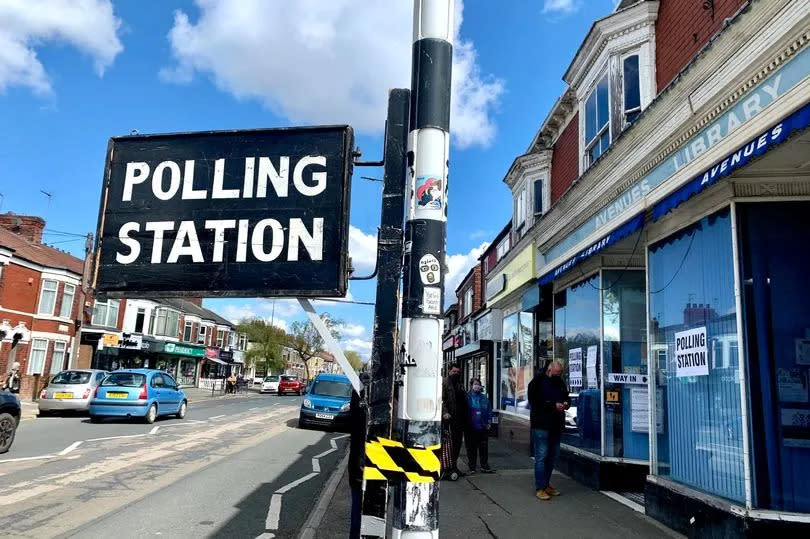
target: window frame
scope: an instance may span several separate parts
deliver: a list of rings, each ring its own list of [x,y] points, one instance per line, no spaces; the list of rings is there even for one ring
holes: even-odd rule
[[[193,335],[193,322],[189,321],[185,321],[183,329],[183,340],[186,342],[191,342]]]
[[[42,279],[41,281],[39,301],[38,303],[37,314],[42,315],[48,315],[53,316],[56,309],[56,301],[58,293],[59,281],[52,279]],[[50,312],[43,310],[43,302],[46,292],[53,293],[52,303],[50,307]],[[53,290],[46,289],[47,283],[53,283]]]
[[[224,331],[217,329],[216,346],[219,348],[223,348],[224,342]]]
[[[64,283],[63,290],[62,298],[62,302],[60,306],[59,316],[63,318],[71,318],[73,313],[73,305],[75,301],[76,285],[69,283]],[[67,292],[68,287],[72,289],[69,295]],[[68,311],[66,314],[65,312],[66,305],[68,307]],[[68,297],[71,299],[68,303],[66,300]]]
[[[464,317],[468,316],[472,314],[473,290],[471,286],[465,290],[463,299],[464,309]]]
[[[206,344],[206,339],[208,327],[205,323],[201,323],[199,327],[196,340],[197,344]]]
[[[532,180],[533,204],[533,214],[535,218],[541,217],[545,212],[545,177],[537,177]],[[539,199],[540,207],[539,212],[537,207],[538,203],[538,188],[537,190],[538,183],[540,184]]]
[[[49,342],[48,339],[40,338],[32,338],[31,340],[28,363],[27,370],[27,375],[33,375],[38,374],[42,375],[46,374],[45,366],[47,359],[47,354],[49,346]],[[42,352],[42,358],[36,360],[39,365],[39,370],[34,369],[35,362],[34,355],[35,350],[37,352]],[[44,343],[44,349],[36,347],[38,342],[40,343]]]
[[[61,358],[59,362],[59,369],[61,370],[61,366],[64,362],[67,355],[67,342],[60,340],[54,340],[53,346],[51,366],[51,370],[52,370],[57,357],[57,353],[61,354]],[[56,348],[61,347],[61,351]]]
[[[591,151],[601,140],[607,130],[608,136],[608,148],[612,144],[613,140],[611,125],[611,119],[613,115],[611,103],[611,80],[607,69],[605,67],[595,79],[593,86],[583,101],[583,130],[585,170],[594,164],[607,148],[601,150],[599,156],[591,160]],[[593,95],[595,102],[596,121],[598,122],[599,118],[599,100],[598,92],[601,81],[605,81],[607,88],[607,118],[605,124],[601,127],[597,127],[596,131],[592,139],[587,139],[587,104]]]
[[[120,312],[120,300],[110,299],[104,302],[96,300],[94,302],[93,313],[91,319],[91,324],[95,326],[108,327],[112,328],[117,327],[117,323]],[[116,305],[115,314],[115,318],[113,323],[110,323],[110,306],[114,304]],[[97,312],[99,312],[103,306],[104,312],[103,316],[97,317]],[[98,318],[102,318],[99,324]]]
[[[158,307],[155,311],[154,335],[159,336],[178,338],[180,312],[167,307]],[[173,326],[171,332],[169,325],[171,319],[170,315],[174,315]],[[161,324],[161,318],[163,319]]]
[[[136,311],[134,330],[135,333],[144,333],[144,327],[149,327],[146,323],[146,309],[143,307],[139,307]],[[140,324],[140,328],[138,321],[139,316],[141,317]]]
[[[624,53],[619,56],[620,78],[621,82],[620,86],[620,90],[622,98],[622,131],[631,125],[634,121],[627,121],[628,114],[639,113],[643,110],[642,87],[642,77],[641,72],[642,68],[641,61],[641,51],[637,48]],[[634,56],[638,59],[637,74],[638,79],[637,81],[639,105],[637,107],[627,108],[626,99],[627,95],[626,90],[626,82],[625,61]]]

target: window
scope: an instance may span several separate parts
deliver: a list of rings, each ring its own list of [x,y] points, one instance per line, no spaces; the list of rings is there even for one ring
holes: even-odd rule
[[[139,387],[145,385],[146,381],[145,375],[139,373],[123,372],[121,373],[113,373],[108,376],[102,381],[101,386],[108,387],[112,386],[129,387]]]
[[[201,324],[200,326],[198,335],[197,340],[198,344],[205,344],[207,328],[207,326]]]
[[[156,311],[155,335],[174,337],[178,335],[179,312],[172,310],[163,308]]]
[[[190,342],[192,337],[192,322],[188,321],[186,323],[185,321],[183,340],[187,342]]]
[[[464,316],[469,316],[472,311],[473,293],[472,288],[468,288],[464,294],[463,306],[464,312]]]
[[[499,408],[508,411],[525,415],[529,415],[527,389],[533,375],[534,340],[532,318],[532,313],[521,312],[506,316],[503,321],[503,336],[502,349],[503,353],[500,371],[499,398]]]
[[[508,253],[509,247],[509,237],[507,236],[498,244],[497,249],[497,260],[499,261]]]
[[[248,339],[246,334],[240,334],[239,337],[239,349],[242,350],[246,350],[247,348]]]
[[[54,341],[54,348],[52,358],[51,367],[50,371],[58,371],[62,369],[64,365],[65,356],[66,352],[66,342],[62,341]]]
[[[65,284],[64,287],[62,302],[60,310],[60,317],[69,318],[72,316],[73,309],[73,305],[75,294],[76,285],[69,284]]]
[[[624,126],[632,124],[639,115],[641,111],[640,82],[639,69],[639,56],[635,54],[624,58],[623,63],[623,76],[624,100]]]
[[[534,197],[534,215],[539,216],[543,214],[543,179],[538,179],[534,181],[533,191]]]
[[[106,302],[95,301],[92,320],[92,324],[99,326],[116,327],[119,310],[119,300],[110,300]]]
[[[221,330],[217,330],[217,347],[221,348],[223,347],[225,332]]]
[[[153,388],[157,388],[164,387],[164,380],[163,376],[158,374],[158,375],[153,376],[152,380],[151,381],[151,385]]]
[[[144,326],[145,320],[145,308],[138,308],[136,316],[135,327],[135,333],[143,333]]]
[[[526,218],[526,189],[522,188],[515,199],[515,218],[516,228],[518,228],[525,222]]]
[[[608,76],[604,75],[586,100],[585,107],[585,138],[587,166],[591,165],[608,147],[610,143],[609,101]]]
[[[44,366],[48,345],[48,341],[44,339],[33,339],[31,345],[31,349],[28,367],[28,375],[40,374],[44,374]]]
[[[54,313],[56,298],[58,283],[54,280],[50,280],[44,279],[42,283],[41,293],[38,311],[38,314],[54,315]]]

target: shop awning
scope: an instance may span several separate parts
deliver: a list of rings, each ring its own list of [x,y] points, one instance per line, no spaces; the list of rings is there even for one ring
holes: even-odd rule
[[[539,285],[543,286],[550,283],[580,263],[584,261],[635,232],[642,227],[644,220],[645,214],[642,212],[598,240],[553,270],[543,275],[539,280]]]
[[[762,155],[784,141],[793,133],[810,125],[810,105],[809,103],[777,124],[772,126],[702,172],[680,188],[657,203],[653,208],[652,219],[656,221],[687,200],[698,194],[722,178],[747,165],[749,161]]]
[[[208,361],[209,361],[223,365],[227,365],[228,363],[217,358],[208,357],[204,358]]]

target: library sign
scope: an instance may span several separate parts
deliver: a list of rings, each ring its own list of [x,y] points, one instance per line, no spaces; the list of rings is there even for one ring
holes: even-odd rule
[[[209,132],[117,137],[110,139],[101,198],[93,285],[96,291],[111,297],[178,296],[299,296],[344,297],[347,287],[349,207],[353,132],[350,126]]]

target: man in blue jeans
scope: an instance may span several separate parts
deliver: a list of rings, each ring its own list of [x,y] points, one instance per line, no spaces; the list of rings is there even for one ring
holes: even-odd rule
[[[558,496],[560,492],[550,484],[550,478],[558,457],[562,432],[564,427],[564,412],[569,406],[568,390],[562,379],[563,366],[558,361],[552,361],[545,371],[535,376],[528,386],[528,398],[531,408],[531,427],[535,458],[535,478],[536,498],[547,502],[553,496]]]

